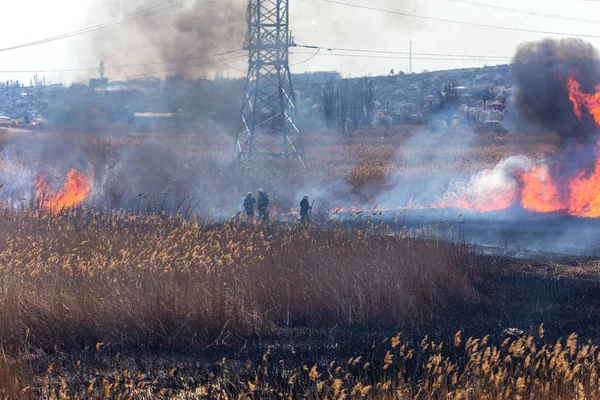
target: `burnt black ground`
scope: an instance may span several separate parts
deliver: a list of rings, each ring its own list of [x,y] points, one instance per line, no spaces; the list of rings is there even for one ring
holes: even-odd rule
[[[427,235],[437,235],[461,240],[478,245],[509,249],[524,250],[580,256],[593,256],[600,255],[600,219],[578,218],[558,213],[545,214],[528,212],[519,207],[514,207],[506,210],[482,213],[453,209],[409,210],[399,210],[380,212],[376,210],[362,213],[343,213],[320,216],[321,220],[328,218],[335,221],[342,221],[350,226],[360,221],[380,222],[390,226],[391,232],[414,232]]]

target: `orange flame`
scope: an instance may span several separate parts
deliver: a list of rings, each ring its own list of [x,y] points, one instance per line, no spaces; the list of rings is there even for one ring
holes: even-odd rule
[[[57,194],[50,194],[48,185],[45,181],[43,176],[37,177],[35,184],[40,194],[40,207],[45,209],[53,213],[58,213],[64,210],[80,206],[85,200],[91,192],[91,186],[88,178],[79,171],[73,169],[67,173],[67,179],[62,190]]]
[[[508,208],[514,203],[517,196],[516,191],[510,191],[505,193],[500,193],[480,199],[469,199],[467,195],[458,199],[453,203],[447,203],[443,204],[443,208],[449,207],[472,211],[483,212],[487,212],[504,210]]]
[[[582,218],[600,218],[600,143],[596,146],[596,158],[593,169],[585,169],[570,176],[555,177],[547,166],[531,166],[528,171],[515,171],[515,178],[521,182],[519,187],[494,192],[468,189],[458,198],[436,204],[428,205],[413,204],[412,200],[404,206],[373,209],[379,211],[405,210],[409,209],[418,210],[446,208],[456,208],[480,212],[504,210],[519,202],[525,210],[540,213],[560,212]],[[35,183],[40,193],[40,206],[54,213],[81,205],[91,193],[90,181],[85,175],[73,169],[69,171],[63,188],[58,194],[52,194],[43,177],[39,177]],[[600,127],[600,84],[596,88],[596,92],[591,94],[582,93],[580,83],[576,81],[576,73],[572,73],[566,83],[576,116],[582,121],[585,109],[592,116],[596,124]],[[332,213],[354,213],[358,214],[371,211],[354,206],[346,209],[338,207]],[[283,212],[275,206],[272,215],[296,215],[297,211]]]
[[[600,142],[596,149],[596,159],[593,171],[583,170],[570,178],[562,178],[557,182],[550,172],[547,166],[532,166],[528,172],[516,172],[520,177],[522,186],[520,195],[521,205],[527,210],[540,213],[563,212],[573,216],[588,218],[595,218],[600,217]],[[596,93],[590,94],[582,93],[580,84],[575,80],[576,72],[567,79],[567,87],[569,91],[569,98],[573,104],[575,115],[583,121],[583,110],[586,108],[596,123],[600,127],[600,85],[596,87]],[[478,210],[481,206],[476,207],[467,208]],[[502,203],[502,199],[496,199]]]
[[[593,117],[597,125],[600,125],[600,85],[596,86],[596,93],[592,94],[586,94],[581,92],[580,85],[575,79],[577,73],[575,72],[567,79],[567,87],[569,91],[569,98],[572,102],[574,106],[574,111],[577,117],[581,120],[583,119],[583,115],[582,108],[585,107]]]
[[[528,172],[522,174],[521,178],[523,185],[521,196],[521,204],[525,210],[536,212],[543,213],[555,212],[567,209],[560,192],[546,166],[538,167],[534,165]]]
[[[594,169],[590,174],[588,171],[581,171],[569,184],[570,195],[569,202],[569,214],[574,216],[592,218],[600,217],[600,142],[596,148],[596,158]],[[600,85],[596,86],[596,92],[592,94],[581,93],[580,84],[575,80],[576,72],[569,77],[567,84],[569,91],[569,98],[573,102],[575,114],[581,121],[583,118],[582,108],[585,107],[593,117],[596,125],[600,126]]]
[[[526,171],[515,170],[514,176],[520,181],[520,188],[497,191],[483,191],[468,187],[460,197],[429,206],[414,205],[410,203],[397,209],[422,209],[455,208],[480,212],[504,210],[519,202],[525,210],[540,213],[560,212],[582,218],[600,218],[600,141],[596,148],[596,159],[592,170],[585,169],[570,176],[554,177],[547,166],[532,166]],[[592,94],[581,93],[581,85],[575,80],[576,72],[567,79],[567,87],[569,91],[569,98],[572,102],[576,116],[582,121],[584,109],[593,117],[596,125],[600,126],[600,84],[596,88],[596,92]],[[349,210],[338,209],[333,212],[345,212]]]
[[[586,172],[582,170],[574,180],[570,184],[570,199],[569,214],[574,216],[588,218],[596,218],[600,217],[600,162],[597,149],[597,156],[594,171],[586,177]]]

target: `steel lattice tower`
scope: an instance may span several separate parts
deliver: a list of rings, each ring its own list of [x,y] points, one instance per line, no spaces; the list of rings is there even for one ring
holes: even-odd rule
[[[294,123],[296,112],[296,104],[289,66],[289,49],[296,45],[289,29],[289,0],[249,0],[247,12],[248,29],[244,48],[249,51],[246,88],[240,114],[240,122],[234,150],[234,160],[252,161],[258,158],[283,157],[287,160],[299,160],[304,166],[305,152],[300,132]]]

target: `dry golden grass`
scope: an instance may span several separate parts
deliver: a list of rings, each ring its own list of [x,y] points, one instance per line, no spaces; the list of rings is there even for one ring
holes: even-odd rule
[[[445,171],[463,174],[475,173],[484,168],[491,168],[503,159],[516,154],[522,154],[536,158],[540,158],[553,153],[559,148],[556,140],[547,136],[530,137],[520,134],[512,134],[501,136],[494,134],[479,135],[472,141],[465,139],[467,143],[443,138],[446,133],[419,133],[435,142],[441,141],[444,145],[432,147],[431,141],[424,140],[422,144],[418,141],[411,141],[410,146],[410,160],[403,159],[402,152],[411,136],[415,134],[412,130],[401,129],[395,131],[384,133],[374,131],[364,132],[351,136],[337,137],[333,134],[321,133],[307,134],[308,169],[311,173],[320,176],[326,170],[324,181],[343,179],[356,191],[368,184],[375,187],[384,185],[386,176],[398,175],[408,178],[417,178],[430,173],[437,173],[436,168],[441,168]],[[460,127],[457,132],[452,133],[451,137],[461,138]],[[465,138],[472,135],[464,132]],[[431,165],[433,159],[438,165]]]
[[[34,398],[33,394],[34,390],[34,383],[32,378],[29,373],[27,373],[21,364],[16,360],[9,360],[5,354],[0,354],[0,399],[14,400],[24,400]]]
[[[424,320],[472,294],[469,277],[476,258],[465,245],[387,235],[383,229],[368,225],[346,228],[333,222],[322,226],[310,226],[274,224],[266,227],[243,223],[207,224],[200,219],[161,215],[134,215],[123,212],[80,211],[59,215],[30,210],[21,211],[5,208],[0,210],[0,341],[8,349],[45,348],[80,349],[101,342],[124,348],[192,348],[216,342],[231,343],[249,335],[267,332],[277,326],[294,325],[313,326],[398,323],[413,320]]]

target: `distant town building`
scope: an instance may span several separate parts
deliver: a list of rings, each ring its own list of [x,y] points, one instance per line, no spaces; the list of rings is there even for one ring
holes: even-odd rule
[[[99,79],[90,79],[89,82],[89,87],[95,89],[105,89],[108,85],[108,79],[106,78],[101,78]]]
[[[488,109],[499,112],[505,111],[504,110],[505,105],[502,102],[498,101],[493,101],[489,103],[487,105]]]

